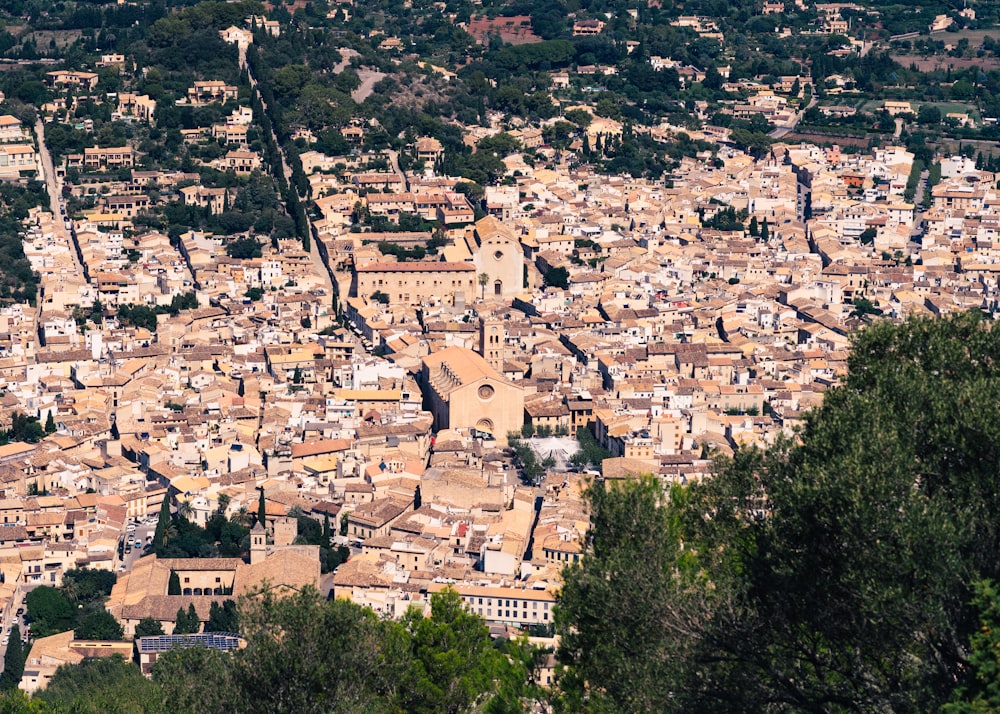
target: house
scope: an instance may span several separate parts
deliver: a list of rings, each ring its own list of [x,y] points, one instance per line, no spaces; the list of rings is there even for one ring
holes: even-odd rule
[[[135,164],[136,152],[130,146],[106,148],[91,147],[85,148],[82,160],[83,167],[86,169],[119,168],[131,167]]]
[[[4,115],[0,117],[0,142],[16,142],[25,140],[25,133],[23,130],[21,121],[16,117],[9,115]]]
[[[250,151],[229,151],[225,156],[212,162],[212,165],[224,171],[232,171],[239,175],[247,175],[260,168],[262,164],[260,157],[257,153]]]
[[[196,81],[192,87],[187,90],[187,103],[198,106],[219,102],[224,103],[230,101],[235,101],[238,97],[238,88],[218,80]]]
[[[594,19],[576,21],[573,26],[573,36],[592,36],[599,35],[603,30],[606,24],[603,21]]]
[[[7,178],[18,178],[22,172],[35,172],[37,168],[34,149],[31,145],[17,144],[0,145],[0,176]]]
[[[57,88],[72,88],[87,91],[93,91],[96,87],[98,83],[99,77],[96,73],[88,72],[62,71],[46,72],[46,78],[50,87]]]
[[[436,139],[429,137],[422,137],[415,142],[416,153],[419,160],[433,164],[443,155],[443,149],[441,143]]]
[[[905,101],[899,101],[885,100],[883,106],[884,109],[892,116],[896,116],[902,114],[910,114],[915,113],[909,102]]]

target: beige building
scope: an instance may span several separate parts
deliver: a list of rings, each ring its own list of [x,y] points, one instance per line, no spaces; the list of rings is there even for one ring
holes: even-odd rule
[[[522,247],[514,231],[493,216],[487,216],[475,224],[473,234],[476,244],[473,249],[474,263],[478,273],[484,273],[489,277],[484,294],[503,299],[519,295],[524,289],[524,256]]]
[[[508,380],[481,356],[471,350],[456,346],[443,349],[424,358],[421,379],[425,397],[425,407],[433,413],[435,429],[474,428],[491,433],[501,442],[505,442],[508,432],[520,431],[524,418],[524,389]]]
[[[367,300],[373,293],[380,292],[388,296],[391,303],[419,303],[440,298],[453,305],[457,293],[467,299],[474,296],[477,284],[476,269],[472,263],[456,262],[413,261],[415,262],[377,263],[359,267],[356,272],[356,295]]]
[[[33,172],[37,170],[34,148],[30,145],[16,144],[0,146],[0,177],[18,177],[22,171]]]
[[[99,78],[96,73],[88,72],[62,71],[46,72],[46,76],[49,86],[56,88],[72,87],[91,91],[95,89],[98,83]]]
[[[187,94],[188,102],[193,105],[202,105],[219,102],[235,101],[238,97],[238,88],[218,80],[196,81],[193,87],[189,88]]]

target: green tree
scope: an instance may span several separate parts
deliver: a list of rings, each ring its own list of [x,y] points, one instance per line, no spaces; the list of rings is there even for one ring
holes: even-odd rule
[[[163,635],[164,631],[160,622],[150,617],[145,617],[136,624],[135,631],[135,638],[143,637]]]
[[[79,602],[88,603],[100,601],[110,595],[113,587],[117,580],[116,574],[110,571],[97,569],[83,568],[67,570],[64,574],[62,588],[63,592],[72,600]]]
[[[449,588],[431,596],[431,617],[425,617],[419,613],[411,613],[405,620],[405,625],[410,633],[412,658],[410,667],[400,694],[403,709],[414,714],[470,711],[474,703],[490,697],[494,693],[508,661],[493,645],[483,619],[466,610],[460,594]]]
[[[191,603],[186,612],[183,608],[179,608],[176,616],[175,627],[172,634],[190,634],[199,632],[201,628],[201,623],[193,604]]]
[[[168,582],[168,588],[167,595],[182,595],[182,590],[178,574],[173,570],[171,570]]]
[[[189,713],[212,711],[218,712],[232,710],[235,702],[240,699],[240,689],[230,676],[230,654],[201,647],[191,647],[171,650],[160,655],[152,669],[153,682],[159,687],[162,701],[169,702],[171,711]]]
[[[211,603],[209,620],[205,628],[205,632],[238,632],[238,615],[235,601],[227,600],[220,604],[214,601]]]
[[[76,608],[64,594],[57,589],[47,586],[39,586],[28,593],[25,598],[28,614],[32,621],[32,628],[34,637],[41,637],[73,629],[76,619]]]
[[[55,432],[57,428],[54,417],[53,412],[50,410],[47,415],[45,424],[44,429],[46,434],[51,434]]]
[[[1000,710],[1000,595],[994,582],[986,580],[974,584],[973,604],[979,611],[980,627],[971,634],[968,660],[971,667],[971,675],[955,691],[952,702],[943,707],[944,714],[983,714]]]
[[[304,714],[401,711],[394,704],[408,656],[406,633],[399,624],[378,619],[374,613],[342,600],[325,601],[314,589],[307,589],[280,599],[267,592],[240,602],[240,628],[247,640],[247,648],[232,654],[232,677],[239,685],[238,705],[242,711],[265,714]]]
[[[558,266],[551,269],[546,273],[544,278],[546,285],[565,289],[569,289],[569,273],[566,267]]]
[[[583,710],[633,712],[674,711],[674,696],[683,681],[684,669],[676,665],[691,657],[696,640],[692,635],[691,622],[708,609],[708,589],[700,587],[703,576],[698,558],[683,548],[685,533],[679,513],[686,502],[684,490],[676,487],[668,498],[657,480],[650,477],[607,486],[597,481],[588,492],[592,523],[583,560],[565,568],[564,585],[554,624],[562,642],[557,655],[566,668],[560,681],[564,707],[571,712]],[[628,607],[607,607],[609,602],[623,602],[627,596]]]
[[[37,694],[37,698],[51,706],[54,711],[75,712],[81,714],[101,714],[107,712],[158,714],[171,711],[160,698],[157,686],[145,678],[137,665],[117,655],[112,657],[89,659],[77,665],[63,665],[58,669],[46,688]]]
[[[171,526],[171,516],[169,506],[169,499],[165,496],[162,502],[157,524],[154,533],[152,544],[154,552],[159,554],[166,545],[167,534]]]
[[[24,671],[25,655],[21,640],[20,627],[16,622],[12,627],[9,634],[9,643],[5,652],[3,673],[0,677],[0,690],[7,691],[17,689]]]
[[[257,522],[266,527],[266,502],[264,488],[259,486],[259,501],[257,515]]]
[[[104,609],[91,610],[84,616],[75,630],[75,638],[81,640],[98,640],[115,641],[122,640],[124,636],[123,628],[113,616]]]
[[[243,237],[230,242],[226,246],[226,252],[230,257],[238,259],[247,259],[258,258],[262,256],[262,246],[258,241],[252,238]]]

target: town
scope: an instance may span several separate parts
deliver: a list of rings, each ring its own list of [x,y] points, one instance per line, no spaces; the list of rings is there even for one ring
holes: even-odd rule
[[[721,53],[708,65],[652,52],[662,42],[618,40],[616,58],[602,57],[597,41],[639,15],[577,17],[565,29],[591,60],[567,59],[529,16],[472,16],[460,23],[471,46],[501,42],[512,63],[545,65],[532,86],[450,119],[424,118],[396,134],[399,121],[350,110],[394,92],[443,93],[460,81],[451,68],[412,59],[413,37],[372,31],[361,49],[330,34],[315,58],[268,63],[291,42],[350,21],[354,3],[338,3],[323,17],[267,11],[256,3],[219,3],[206,26],[182,9],[148,24],[142,56],[90,37],[82,61],[11,59],[11,72],[35,72],[31,92],[8,88],[0,107],[0,202],[24,254],[11,253],[0,311],[0,514],[0,610],[5,648],[15,634],[31,645],[18,686],[30,694],[44,689],[60,665],[131,651],[138,636],[143,673],[180,637],[218,632],[223,604],[247,594],[312,588],[397,619],[449,588],[502,639],[526,633],[551,651],[563,570],[587,551],[588,484],[650,474],[667,488],[710,479],[716,459],[792,437],[846,371],[854,332],[876,321],[1000,310],[1000,206],[995,109],[958,78],[931,102],[861,90],[861,71],[816,72],[900,52],[977,22],[973,7],[933,17],[927,29],[878,39],[878,13],[853,4],[815,4],[765,2],[755,18],[774,37],[824,43],[823,61],[783,60],[748,77]],[[111,646],[66,631],[35,637],[29,595],[42,586],[61,589],[87,569],[116,575],[101,605],[121,629]],[[642,122],[600,96],[621,72],[632,85],[686,93],[687,100]],[[681,15],[666,27],[694,44],[729,41],[717,18]],[[180,66],[184,23],[218,44]],[[240,646],[235,633],[204,642],[225,651]],[[556,660],[549,654],[540,681],[552,685]],[[980,57],[997,51],[989,35],[979,38]]]

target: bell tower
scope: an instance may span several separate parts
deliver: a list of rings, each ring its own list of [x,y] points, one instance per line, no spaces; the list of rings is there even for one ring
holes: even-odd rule
[[[481,318],[479,333],[479,353],[493,368],[502,373],[504,358],[505,331],[503,321],[495,318]]]

